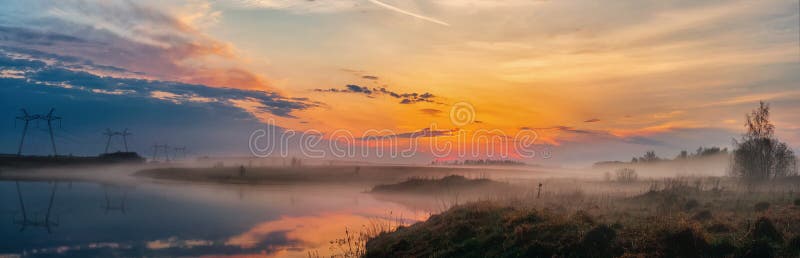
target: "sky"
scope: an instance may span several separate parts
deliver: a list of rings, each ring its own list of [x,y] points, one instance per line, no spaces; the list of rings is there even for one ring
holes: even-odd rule
[[[55,130],[60,154],[95,155],[105,147],[104,129],[131,129],[131,149],[150,156],[154,142],[188,147],[194,155],[251,155],[252,133],[265,128],[317,137],[329,147],[339,131],[352,133],[355,145],[374,147],[365,135],[388,137],[404,148],[421,141],[419,150],[403,158],[348,157],[361,160],[412,163],[471,158],[452,154],[434,154],[431,145],[457,141],[464,134],[467,143],[454,148],[488,159],[492,151],[509,147],[469,147],[484,139],[513,139],[522,133],[534,134],[535,141],[526,143],[538,155],[523,155],[512,149],[508,157],[531,163],[578,166],[602,160],[627,160],[650,149],[667,158],[703,146],[731,147],[731,141],[742,133],[745,115],[762,100],[770,103],[777,136],[798,151],[800,135],[800,4],[793,0],[733,1],[447,0],[223,0],[151,1],[6,0],[0,7],[0,118],[0,153],[16,153],[21,133],[20,108],[39,115],[54,107],[62,120]],[[23,151],[34,154],[51,152],[45,125],[33,126]],[[308,155],[295,145],[286,155]],[[296,145],[304,140],[300,138],[288,141]]]

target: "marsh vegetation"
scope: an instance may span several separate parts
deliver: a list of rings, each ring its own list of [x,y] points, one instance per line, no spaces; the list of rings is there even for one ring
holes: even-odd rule
[[[366,243],[365,257],[387,257],[391,256],[416,257],[793,257],[800,254],[800,197],[797,193],[799,178],[792,178],[780,183],[774,182],[754,190],[730,178],[688,178],[684,177],[624,183],[628,191],[623,192],[615,191],[587,193],[579,191],[554,191],[536,199],[534,192],[523,192],[517,197],[474,202],[455,206],[443,213],[431,216],[427,221],[375,236]],[[579,184],[612,188],[623,183],[611,182],[584,181]]]

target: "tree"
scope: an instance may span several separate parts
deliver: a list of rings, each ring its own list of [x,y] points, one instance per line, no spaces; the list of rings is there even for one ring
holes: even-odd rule
[[[703,147],[699,147],[696,151],[692,156],[697,157],[702,157],[711,156],[719,154],[727,154],[728,151],[727,148],[712,147],[708,148]]]
[[[617,182],[626,183],[632,183],[638,180],[638,175],[634,169],[628,168],[620,168],[615,171],[616,175],[616,180]]]
[[[633,157],[631,161],[631,163],[645,163],[661,161],[661,158],[656,155],[654,151],[647,151],[644,156],[640,157]]]
[[[689,156],[687,151],[686,150],[682,150],[678,156],[676,156],[675,160],[683,160],[688,159]]]
[[[745,126],[747,130],[740,141],[733,140],[736,147],[733,153],[733,161],[731,173],[749,182],[756,182],[786,176],[795,175],[797,172],[797,159],[793,151],[786,144],[781,142],[774,137],[774,126],[769,119],[769,113],[770,109],[769,105],[761,101],[759,107],[746,116],[746,121]]]
[[[644,160],[646,162],[655,162],[660,160],[660,159],[655,153],[655,151],[654,151],[650,150],[652,151],[647,151],[645,154],[640,160]]]

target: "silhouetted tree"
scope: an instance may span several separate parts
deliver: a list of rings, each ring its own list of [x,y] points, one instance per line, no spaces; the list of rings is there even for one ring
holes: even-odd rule
[[[682,150],[679,155],[674,159],[679,160],[684,160],[688,158],[689,156],[688,157],[688,152],[686,150]]]
[[[781,142],[774,137],[774,126],[769,119],[769,113],[770,109],[769,105],[761,101],[759,107],[746,116],[746,122],[745,126],[747,130],[740,141],[733,140],[736,147],[733,153],[732,166],[731,173],[749,182],[756,182],[773,178],[792,175],[797,173],[796,157],[793,152],[786,144]]]
[[[638,175],[634,169],[628,168],[620,168],[615,171],[616,175],[616,178],[617,182],[626,183],[631,183],[637,181],[638,177]]]
[[[643,157],[639,160],[643,160],[646,162],[652,162],[659,161],[660,159],[655,153],[655,151],[647,151]]]
[[[640,157],[633,157],[631,161],[631,163],[644,163],[660,161],[661,159],[656,155],[654,151],[647,151],[644,156]]]
[[[694,154],[691,155],[694,157],[702,157],[711,156],[719,154],[727,154],[728,151],[727,148],[712,147],[710,148],[699,147]]]

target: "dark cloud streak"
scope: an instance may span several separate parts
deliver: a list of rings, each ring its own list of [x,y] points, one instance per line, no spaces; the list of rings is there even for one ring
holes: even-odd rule
[[[358,138],[358,140],[373,140],[390,139],[395,138],[408,139],[428,137],[432,137],[451,136],[458,131],[458,129],[446,130],[433,130],[429,128],[425,128],[418,131],[399,133],[400,134],[377,135]]]
[[[67,87],[73,90],[82,90],[101,94],[122,93],[129,97],[152,98],[158,93],[166,93],[177,96],[170,100],[179,101],[212,102],[224,104],[230,106],[235,106],[235,101],[250,101],[260,104],[259,110],[283,117],[293,118],[292,112],[309,108],[318,105],[304,98],[286,98],[276,92],[248,90],[229,88],[211,87],[204,85],[176,82],[100,76],[82,71],[76,71],[54,66],[49,66],[38,60],[17,59],[0,55],[0,70],[4,69],[21,70],[25,71],[25,79],[45,85]]]
[[[656,146],[666,146],[667,144],[661,141],[642,136],[618,136],[603,130],[590,130],[580,129],[569,126],[557,125],[558,126],[544,127],[522,127],[518,129],[522,130],[545,131],[556,131],[570,134],[587,136],[605,139],[617,140],[625,143],[641,145]]]
[[[436,117],[437,116],[441,115],[443,112],[443,111],[436,109],[428,108],[424,108],[426,109],[420,109],[420,112],[424,113],[424,114]]]
[[[342,93],[349,93],[362,94],[368,97],[374,97],[377,95],[386,95],[400,100],[399,104],[412,104],[420,102],[427,102],[434,103],[436,96],[430,93],[400,93],[386,89],[385,87],[375,88],[371,88],[352,84],[348,84],[344,89],[335,88],[325,89],[316,89],[313,91],[319,92]]]

